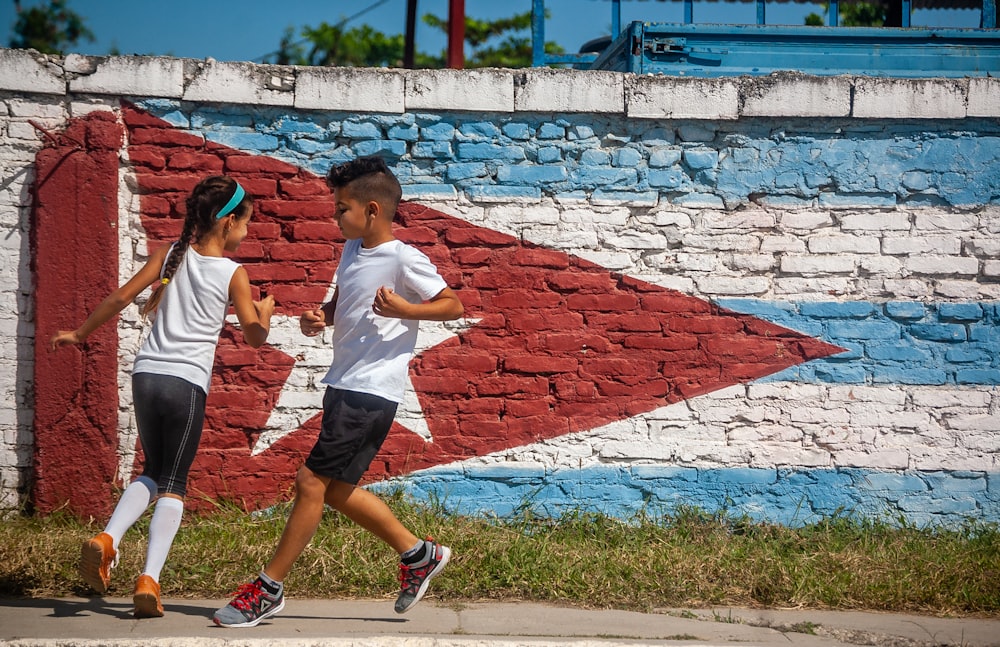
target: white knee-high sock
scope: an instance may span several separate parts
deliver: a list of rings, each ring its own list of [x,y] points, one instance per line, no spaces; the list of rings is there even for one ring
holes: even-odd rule
[[[146,563],[143,574],[148,575],[158,582],[161,571],[164,565],[171,546],[181,522],[184,508],[184,502],[178,499],[167,497],[161,497],[157,502],[150,525],[150,534],[146,557]]]
[[[104,530],[113,540],[113,547],[117,551],[120,541],[125,533],[142,515],[156,497],[157,491],[157,484],[151,479],[141,475],[126,488]]]

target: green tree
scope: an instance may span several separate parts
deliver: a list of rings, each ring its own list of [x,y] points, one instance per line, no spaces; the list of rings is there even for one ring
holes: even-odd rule
[[[844,2],[839,4],[838,24],[845,27],[860,26],[880,27],[885,26],[901,26],[901,6],[898,0],[875,0],[873,1],[848,3]],[[805,18],[805,25],[820,26],[825,25],[825,20],[829,10],[829,3],[823,3],[824,11],[823,15],[811,13]]]
[[[51,0],[46,4],[28,9],[22,9],[20,0],[13,0],[18,17],[13,29],[14,34],[9,43],[10,48],[23,49],[32,48],[44,53],[60,55],[65,54],[67,49],[82,39],[93,42],[94,36],[84,23],[84,19],[77,13],[67,8],[65,0]]]
[[[471,55],[465,60],[465,67],[470,68],[492,67],[515,68],[530,67],[532,63],[532,45],[530,36],[517,36],[518,32],[530,31],[531,23],[531,11],[510,17],[489,21],[476,20],[467,16],[465,22],[465,41],[472,50]],[[432,14],[428,14],[423,17],[424,23],[448,33],[448,21]],[[564,49],[554,42],[546,42],[545,49],[548,54],[564,54]],[[445,58],[443,53],[441,59],[443,65]]]
[[[366,25],[345,30],[343,21],[333,26],[323,21],[318,27],[303,27],[297,41],[293,28],[287,28],[280,42],[278,51],[263,58],[268,62],[297,65],[380,67],[401,67],[405,48],[404,35],[387,35]],[[466,17],[465,40],[473,52],[466,62],[466,67],[526,67],[531,65],[532,53],[530,38],[515,34],[530,28],[532,14],[528,12],[495,21],[483,21]],[[446,52],[435,55],[417,51],[415,55],[415,68],[444,68],[446,61]],[[429,14],[423,17],[424,23],[447,32],[447,21]],[[547,43],[546,49],[551,53],[561,53],[562,49],[554,43]],[[501,40],[491,46],[487,42]]]

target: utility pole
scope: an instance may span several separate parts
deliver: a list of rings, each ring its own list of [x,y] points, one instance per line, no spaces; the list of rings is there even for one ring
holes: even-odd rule
[[[417,10],[417,0],[407,0],[406,22],[405,27],[403,66],[404,69],[413,69],[415,64],[415,37]]]
[[[448,42],[447,67],[453,69],[464,69],[465,18],[465,0],[449,0]]]

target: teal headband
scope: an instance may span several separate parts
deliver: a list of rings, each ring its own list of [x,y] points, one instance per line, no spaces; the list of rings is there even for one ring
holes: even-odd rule
[[[245,196],[245,192],[241,185],[236,181],[236,188],[233,195],[230,199],[216,215],[216,219],[220,219],[224,217],[234,210],[238,206]]]

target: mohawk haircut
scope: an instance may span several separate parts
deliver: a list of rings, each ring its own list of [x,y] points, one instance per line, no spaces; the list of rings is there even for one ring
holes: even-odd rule
[[[326,176],[327,185],[331,190],[347,188],[362,202],[377,201],[384,210],[394,216],[402,195],[400,184],[383,159],[377,156],[362,157],[331,167]]]

